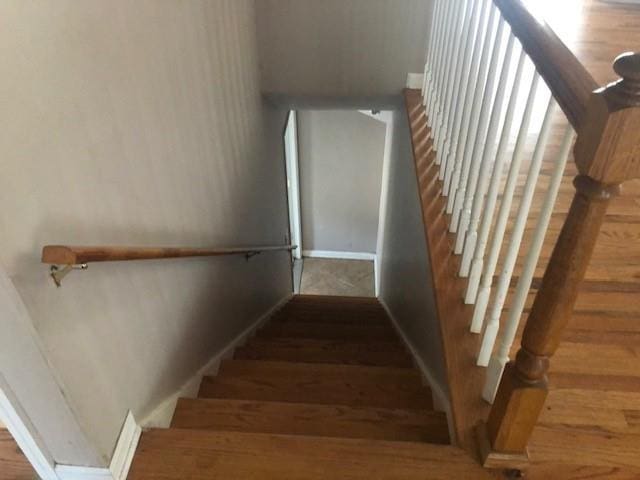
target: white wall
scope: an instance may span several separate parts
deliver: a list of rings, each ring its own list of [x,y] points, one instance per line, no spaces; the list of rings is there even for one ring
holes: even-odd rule
[[[428,369],[432,386],[445,394],[448,390],[442,342],[436,308],[433,283],[422,218],[415,168],[412,154],[406,110],[394,112],[387,204],[384,226],[384,247],[379,260],[380,276],[380,298],[388,307],[417,355]]]
[[[302,221],[303,249],[346,252],[376,252],[380,195],[386,127],[384,123],[355,111],[298,111],[300,186]]]
[[[260,99],[253,0],[199,0],[163,2],[152,0],[74,0],[38,1],[6,0],[0,3],[0,153],[0,261],[24,304],[63,393],[97,457],[65,444],[68,431],[53,432],[44,425],[37,425],[57,462],[107,465],[127,409],[140,418],[171,393],[233,337],[291,291],[289,254],[263,254],[247,262],[242,257],[94,264],[85,272],[74,272],[56,290],[38,258],[43,244],[208,246],[282,244],[287,231],[282,146],[283,112],[265,111]],[[1,319],[0,331],[7,332],[6,318]]]
[[[262,83],[263,91],[293,95],[354,96],[373,96],[399,93],[404,86],[408,72],[422,72],[424,65],[433,0],[256,0]]]

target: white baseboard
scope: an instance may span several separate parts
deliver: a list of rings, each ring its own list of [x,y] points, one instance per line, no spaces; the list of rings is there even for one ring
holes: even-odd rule
[[[202,378],[208,375],[216,375],[222,360],[232,357],[235,349],[243,344],[278,310],[291,299],[292,295],[288,295],[271,308],[256,321],[237,336],[221,351],[215,355],[188,380],[173,393],[158,404],[148,415],[144,416],[140,424],[144,428],[167,428],[170,424],[179,398],[196,398]]]
[[[59,480],[126,480],[142,430],[135,420],[131,412],[128,412],[116,445],[109,468],[89,467],[62,465],[56,465],[55,471]]]
[[[57,465],[55,469],[57,476],[60,480],[114,480],[113,476],[108,468],[89,467],[62,465]]]
[[[421,372],[426,383],[431,388],[435,408],[446,413],[451,441],[455,441],[455,430],[453,427],[453,423],[450,400],[448,396],[436,380],[433,373],[418,354],[417,350],[404,331],[386,303],[382,298],[377,298],[391,320],[393,326],[409,350],[417,366]]]
[[[129,412],[126,418],[113,454],[109,469],[111,472],[114,480],[126,480],[142,431],[141,427],[136,422],[131,412]]]
[[[422,89],[423,82],[423,78],[424,78],[422,73],[408,73],[407,78],[407,82],[406,87],[409,89]]]
[[[303,257],[335,259],[358,260],[375,261],[376,253],[360,252],[351,252],[335,251],[313,250],[302,250]]]

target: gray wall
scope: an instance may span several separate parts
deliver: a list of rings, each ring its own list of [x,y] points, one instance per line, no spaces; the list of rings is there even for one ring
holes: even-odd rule
[[[408,122],[405,111],[395,111],[393,117],[393,128],[386,216],[384,224],[384,244],[380,262],[380,299],[387,305],[416,352],[430,371],[432,379],[440,390],[446,395],[448,391],[442,344],[435,302],[433,282],[423,225],[415,168],[412,154]]]
[[[385,124],[356,111],[298,111],[298,124],[300,181],[303,246],[303,250],[319,250],[375,253],[376,249],[383,156],[386,128]]]
[[[399,93],[406,83],[407,73],[423,71],[433,0],[256,0],[258,14],[257,18],[263,91],[293,95],[350,96],[385,95]]]
[[[73,272],[57,290],[39,259],[44,244],[116,245],[223,246],[284,243],[287,225],[282,144],[283,112],[265,111],[260,98],[253,0],[129,1],[78,0],[37,1],[7,0],[0,3],[1,30],[0,85],[0,232],[0,262],[23,304],[64,397],[91,445],[87,450],[66,443],[71,426],[56,430],[44,424],[36,425],[57,462],[106,466],[128,409],[140,419],[173,392],[233,338],[291,291],[290,265],[287,253],[263,254],[247,262],[241,257],[92,264],[87,272]],[[0,373],[15,384],[15,364],[1,357]],[[4,315],[0,320],[2,335],[13,330]],[[27,353],[12,349],[9,356],[19,358]],[[44,412],[27,411],[36,422]],[[25,391],[21,385],[11,385],[15,392]]]

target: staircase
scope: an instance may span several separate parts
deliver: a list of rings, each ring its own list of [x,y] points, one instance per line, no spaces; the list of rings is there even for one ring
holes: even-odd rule
[[[203,378],[197,399],[179,399],[170,429],[151,429],[142,435],[129,476],[130,480],[155,479],[215,479],[219,478],[264,479],[413,479],[490,478],[480,466],[462,450],[450,445],[446,415],[433,409],[431,390],[426,387],[409,354],[393,330],[384,310],[376,299],[344,297],[296,296],[285,306],[244,346],[237,349],[234,358],[224,361],[217,376]]]

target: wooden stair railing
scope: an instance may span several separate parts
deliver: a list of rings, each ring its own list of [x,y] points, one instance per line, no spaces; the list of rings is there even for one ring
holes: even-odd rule
[[[623,79],[593,93],[587,106],[586,115],[579,131],[574,153],[579,172],[574,182],[576,193],[528,318],[516,360],[507,366],[486,425],[479,428],[484,464],[488,466],[500,465],[511,456],[526,458],[527,444],[547,397],[547,374],[551,358],[557,349],[574,308],[580,285],[584,277],[611,198],[618,194],[620,183],[640,177],[640,54],[625,54],[616,59],[613,68]]]
[[[640,54],[626,53],[615,60],[614,69],[623,79],[602,89],[548,25],[533,16],[522,0],[436,0],[420,106],[417,91],[405,93],[427,240],[429,246],[450,386],[454,426],[460,445],[469,450],[479,447],[482,463],[489,468],[519,468],[527,463],[527,444],[547,396],[546,373],[572,311],[610,200],[623,182],[640,177]],[[574,139],[574,158],[579,173],[574,182],[576,193],[529,315],[515,361],[509,362],[509,353],[516,336]],[[556,106],[563,111],[564,133],[556,147],[544,198],[510,305],[498,349],[494,347],[514,274],[541,169],[549,149],[551,134],[558,123]],[[484,333],[476,365],[488,368],[483,392],[471,391],[478,384],[478,370],[470,371],[469,351],[476,343],[460,337],[462,324],[475,334]],[[548,104],[530,163],[523,162],[532,129],[534,107],[542,101]],[[506,234],[522,164],[527,165],[526,182],[521,190],[507,248]],[[472,395],[481,396],[493,405],[487,419]],[[511,149],[511,131],[520,125],[515,148]],[[505,253],[498,281],[494,281],[500,254]],[[529,92],[523,112],[516,108]],[[530,82],[524,72],[533,65]],[[543,84],[550,90],[550,98],[543,93]],[[464,374],[465,385],[455,379]],[[469,445],[475,429],[474,448]]]
[[[297,246],[293,245],[250,246],[242,247],[222,248],[218,247],[204,248],[178,247],[142,247],[120,246],[80,246],[48,245],[43,247],[41,261],[51,265],[51,275],[56,285],[61,286],[62,279],[73,269],[86,269],[88,263],[99,262],[145,260],[196,257],[239,255],[244,255],[248,258],[263,252],[288,251],[296,250]]]

